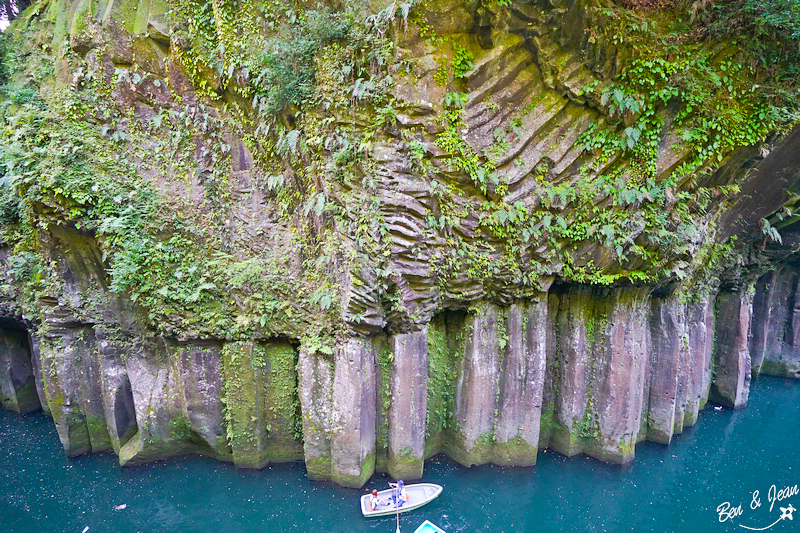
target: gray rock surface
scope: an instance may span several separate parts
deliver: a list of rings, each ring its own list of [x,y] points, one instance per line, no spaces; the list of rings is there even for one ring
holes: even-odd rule
[[[747,402],[751,377],[751,364],[748,346],[748,335],[753,302],[753,295],[749,293],[720,291],[715,301],[716,313],[716,338],[713,358],[714,368],[710,393],[710,400],[732,408],[743,408]]]
[[[375,352],[372,339],[363,337],[354,337],[346,340],[336,347],[334,357],[334,373],[331,394],[330,442],[331,472],[330,476],[333,481],[345,486],[361,487],[375,471],[376,451],[376,410],[377,400]]]
[[[428,327],[420,330],[391,336],[389,341],[391,346],[392,362],[389,379],[390,403],[388,413],[388,436],[389,454],[387,471],[396,479],[418,479],[422,477],[425,454],[425,438],[427,407],[428,340]]]

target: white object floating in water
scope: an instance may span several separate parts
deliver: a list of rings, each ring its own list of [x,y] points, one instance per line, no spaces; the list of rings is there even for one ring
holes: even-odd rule
[[[89,530],[89,526],[86,526],[82,531],[82,533],[85,533]]]
[[[114,506],[114,509],[118,511],[125,509],[127,506],[127,504],[122,504],[120,505]]]

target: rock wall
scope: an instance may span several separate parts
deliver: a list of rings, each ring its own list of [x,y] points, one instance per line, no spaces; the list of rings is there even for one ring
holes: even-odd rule
[[[787,313],[767,312],[768,295],[782,294],[760,283],[756,294],[724,292],[689,301],[685,295],[652,293],[649,288],[605,288],[560,284],[527,300],[504,306],[489,304],[467,311],[442,312],[417,331],[345,338],[332,348],[311,350],[290,340],[230,341],[209,339],[179,342],[160,338],[124,338],[106,328],[52,314],[46,334],[34,332],[34,343],[20,330],[4,329],[0,377],[5,407],[26,412],[37,407],[36,382],[42,390],[67,455],[113,449],[127,465],[180,454],[199,453],[251,468],[304,458],[311,479],[329,479],[346,486],[362,486],[377,469],[398,477],[413,479],[423,477],[423,460],[441,452],[464,464],[533,465],[542,447],[568,455],[585,453],[604,461],[623,463],[634,458],[636,443],[644,439],[666,444],[685,427],[694,424],[707,399],[731,407],[744,407],[748,398],[751,353],[762,347],[764,373],[783,356],[747,339],[753,300],[758,306],[752,316],[778,321],[785,334],[772,346],[792,346]],[[786,268],[768,278],[796,285],[797,271]],[[778,327],[770,320],[753,325],[768,330]],[[41,379],[32,371],[41,366]]]
[[[800,272],[795,265],[800,239],[791,241],[800,129],[742,147],[737,137],[689,171],[674,173],[696,157],[675,119],[709,122],[686,107],[651,102],[646,125],[637,112],[646,95],[613,86],[632,52],[609,42],[602,30],[608,8],[595,1],[515,2],[508,9],[471,2],[421,5],[416,24],[399,18],[352,27],[354,40],[384,54],[357,58],[343,78],[338,56],[347,39],[322,37],[308,60],[315,64],[314,98],[263,118],[264,76],[225,56],[226,40],[263,21],[233,13],[205,35],[192,35],[193,20],[173,21],[164,2],[53,0],[44,12],[27,13],[32,68],[10,75],[21,88],[13,98],[41,96],[41,115],[22,116],[38,106],[10,105],[1,129],[16,146],[0,155],[59,153],[58,161],[3,160],[3,168],[35,169],[13,177],[17,197],[3,198],[0,252],[0,403],[22,413],[41,407],[52,416],[67,456],[113,449],[124,466],[194,452],[249,468],[304,459],[310,478],[361,487],[376,470],[412,480],[423,476],[425,459],[442,452],[463,464],[534,465],[541,448],[618,463],[632,460],[640,440],[666,443],[696,421],[707,400],[737,409],[747,404],[750,378],[760,372],[800,378]],[[276,12],[287,28],[254,36],[257,43],[303,33],[307,18]],[[83,134],[87,144],[70,144],[47,123]],[[42,82],[35,65],[55,58],[56,69]],[[728,59],[729,47],[719,46],[711,63]],[[98,160],[88,171],[72,160]],[[650,148],[634,150],[641,135]]]
[[[800,299],[798,268],[792,265],[785,265],[762,276],[757,283],[753,303],[750,355],[754,374],[760,373],[793,378],[800,377]]]

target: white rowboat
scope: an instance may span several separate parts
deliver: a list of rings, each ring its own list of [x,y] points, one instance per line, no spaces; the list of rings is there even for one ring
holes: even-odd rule
[[[396,491],[396,489],[389,489],[378,492],[378,496],[387,501],[389,505],[381,505],[375,511],[369,510],[369,504],[370,494],[366,494],[362,496],[360,501],[362,514],[366,517],[372,517],[393,515],[397,512],[402,513],[416,509],[428,503],[440,495],[443,489],[441,486],[430,483],[420,483],[418,484],[405,485],[406,492],[409,498],[409,500],[397,509],[392,502],[392,496]]]

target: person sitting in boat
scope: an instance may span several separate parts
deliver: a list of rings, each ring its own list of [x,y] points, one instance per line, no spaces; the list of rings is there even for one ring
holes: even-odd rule
[[[384,505],[388,505],[388,502],[383,498],[378,495],[378,491],[374,488],[369,499],[369,508],[372,512],[378,510],[379,506]]]
[[[393,504],[397,507],[400,507],[410,499],[405,488],[403,480],[398,480],[397,484],[389,482],[390,487],[396,489],[392,497]]]

